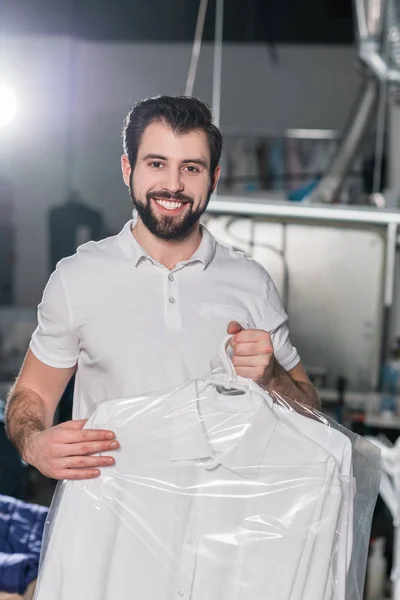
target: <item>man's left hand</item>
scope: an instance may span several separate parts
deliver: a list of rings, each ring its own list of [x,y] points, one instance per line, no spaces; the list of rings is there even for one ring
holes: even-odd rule
[[[228,324],[227,333],[233,335],[230,343],[233,349],[233,362],[238,376],[249,378],[258,383],[265,383],[272,374],[274,366],[274,354],[273,347],[269,333],[265,331],[256,329],[244,329],[237,321],[233,321]]]

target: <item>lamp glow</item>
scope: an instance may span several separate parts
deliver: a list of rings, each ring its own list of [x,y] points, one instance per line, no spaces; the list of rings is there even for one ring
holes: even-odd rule
[[[8,125],[12,120],[15,116],[17,108],[16,98],[12,90],[5,85],[0,82],[0,127]]]

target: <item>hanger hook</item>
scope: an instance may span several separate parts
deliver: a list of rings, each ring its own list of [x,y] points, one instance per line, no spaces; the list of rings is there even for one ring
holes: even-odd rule
[[[237,377],[234,365],[228,353],[228,346],[233,336],[229,335],[224,338],[220,351],[220,356],[224,369],[228,376],[228,381],[235,381]]]

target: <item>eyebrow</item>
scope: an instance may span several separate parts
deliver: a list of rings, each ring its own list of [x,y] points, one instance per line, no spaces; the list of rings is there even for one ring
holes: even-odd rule
[[[202,166],[206,169],[208,168],[208,164],[206,160],[202,158],[195,158],[193,159],[186,159],[182,161],[182,164],[196,164]],[[150,153],[143,157],[144,162],[145,161],[150,159],[157,160],[162,160],[167,162],[168,160],[165,156],[157,154]]]

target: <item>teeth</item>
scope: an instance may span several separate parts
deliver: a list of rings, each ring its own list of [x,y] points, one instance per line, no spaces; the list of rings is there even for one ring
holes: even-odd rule
[[[182,204],[181,202],[161,200],[156,199],[156,202],[160,205],[169,210],[173,210],[178,208],[182,206]]]

